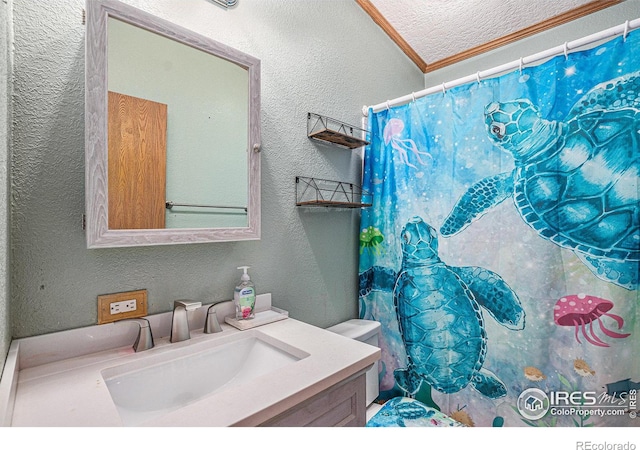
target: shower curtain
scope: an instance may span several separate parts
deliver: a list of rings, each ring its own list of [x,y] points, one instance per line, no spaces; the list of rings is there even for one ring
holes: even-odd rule
[[[640,387],[639,209],[640,133],[640,32],[633,32],[587,50],[560,55],[534,67],[524,67],[497,78],[481,80],[417,99],[409,104],[369,113],[370,144],[365,148],[363,186],[373,197],[373,207],[363,209],[360,234],[360,317],[382,322],[380,400],[403,396],[415,398],[467,424],[481,426],[640,426],[637,392]]]

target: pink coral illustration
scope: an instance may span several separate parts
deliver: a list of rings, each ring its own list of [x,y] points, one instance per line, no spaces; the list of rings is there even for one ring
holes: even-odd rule
[[[585,339],[590,343],[597,346],[606,347],[610,346],[596,335],[593,329],[593,322],[597,321],[600,329],[605,335],[614,338],[625,338],[629,336],[629,333],[618,333],[608,329],[601,320],[601,316],[606,316],[615,320],[620,331],[624,323],[623,318],[617,315],[608,313],[614,305],[611,301],[582,293],[575,295],[568,295],[559,299],[554,307],[554,320],[557,325],[564,326],[571,326],[575,328],[575,338],[580,344],[581,342],[578,336],[579,331]]]

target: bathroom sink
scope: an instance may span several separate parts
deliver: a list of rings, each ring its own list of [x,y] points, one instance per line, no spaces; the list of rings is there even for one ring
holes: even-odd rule
[[[101,373],[122,420],[125,426],[135,426],[173,411],[227,388],[250,382],[261,376],[296,362],[308,356],[305,352],[253,329],[242,334],[239,339],[228,341],[213,340],[205,345],[190,346],[168,351],[126,364],[104,369]]]
[[[379,359],[380,349],[291,318],[244,330],[222,323],[223,332],[206,334],[198,327],[187,341],[169,343],[171,312],[149,317],[151,324],[159,329],[153,349],[133,352],[129,327],[99,325],[13,340],[0,382],[0,426],[25,427],[111,427],[128,426],[173,427],[250,427],[283,424],[291,418],[298,426],[308,414],[328,415],[327,427],[343,420],[340,411],[359,418],[365,407],[359,398],[364,395],[363,374]],[[235,313],[230,301],[228,310],[218,311],[224,315]]]

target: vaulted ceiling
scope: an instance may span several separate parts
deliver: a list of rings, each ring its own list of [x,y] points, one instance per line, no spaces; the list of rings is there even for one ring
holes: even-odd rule
[[[425,74],[429,72],[482,53],[619,3],[624,0],[416,0],[355,0]]]

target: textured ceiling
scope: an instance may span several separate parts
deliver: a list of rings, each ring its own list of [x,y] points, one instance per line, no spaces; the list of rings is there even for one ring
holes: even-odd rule
[[[358,2],[393,39],[395,33],[400,39],[394,39],[407,54],[426,72],[432,67],[437,68],[454,62],[458,56],[467,54],[474,49],[479,53],[490,49],[487,45],[508,37],[525,37],[526,33],[541,31],[540,26],[553,26],[617,3],[619,1],[597,0],[490,0],[358,0]]]

